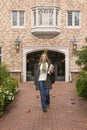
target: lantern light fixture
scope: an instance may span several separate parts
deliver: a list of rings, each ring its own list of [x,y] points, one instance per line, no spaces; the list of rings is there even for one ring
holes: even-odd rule
[[[73,51],[74,49],[76,52],[77,48],[77,40],[74,35],[72,40],[71,38],[71,41],[70,41],[73,47]]]
[[[20,46],[21,39],[20,39],[18,35],[17,38],[15,40],[15,44],[16,50],[19,50]]]

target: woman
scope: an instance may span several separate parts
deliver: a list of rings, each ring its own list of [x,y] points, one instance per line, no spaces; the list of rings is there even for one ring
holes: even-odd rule
[[[53,73],[54,67],[49,60],[47,54],[46,53],[42,53],[41,58],[40,56],[40,60],[38,66],[35,71],[35,81],[36,89],[39,89],[40,90],[41,102],[43,112],[47,112],[47,106],[49,106],[50,102],[50,90],[52,87],[51,81],[50,78],[51,73]]]

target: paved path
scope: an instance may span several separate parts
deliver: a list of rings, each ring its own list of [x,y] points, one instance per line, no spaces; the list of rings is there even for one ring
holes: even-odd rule
[[[58,82],[53,85],[53,89],[51,91],[51,102],[50,109],[49,107],[47,113],[43,113],[41,107],[40,102],[39,91],[35,91],[35,87],[34,87],[33,83],[24,83],[20,84],[20,91],[19,93],[12,104],[10,104],[6,112],[2,118],[0,120],[0,130],[87,130],[87,101],[82,100],[82,98],[78,97],[73,83],[60,83]]]

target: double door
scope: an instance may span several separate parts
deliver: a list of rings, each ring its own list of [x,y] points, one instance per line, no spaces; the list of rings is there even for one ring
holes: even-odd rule
[[[48,56],[51,61],[53,64],[55,68],[55,71],[56,81],[65,81],[65,56],[62,54],[57,52],[51,51],[46,52],[48,53]],[[36,71],[36,67],[39,61],[40,56],[42,53],[42,51],[37,52],[29,53],[26,58],[26,62],[27,60],[26,65],[26,69],[27,67],[26,74],[26,80],[29,81],[33,81],[34,79],[34,72]]]

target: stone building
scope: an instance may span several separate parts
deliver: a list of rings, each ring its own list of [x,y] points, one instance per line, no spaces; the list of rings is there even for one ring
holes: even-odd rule
[[[15,78],[16,76],[19,80],[24,82],[29,81],[33,81],[34,79],[35,66],[37,65],[39,59],[42,52],[44,51],[49,54],[48,55],[55,67],[56,81],[63,81],[67,82],[71,81],[75,79],[78,72],[79,72],[79,68],[76,64],[75,62],[77,58],[74,54],[76,50],[80,50],[83,45],[86,45],[85,41],[85,37],[87,37],[87,0],[0,0],[0,62],[4,62],[7,66],[8,69]]]

